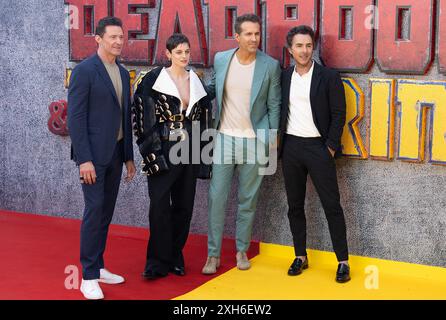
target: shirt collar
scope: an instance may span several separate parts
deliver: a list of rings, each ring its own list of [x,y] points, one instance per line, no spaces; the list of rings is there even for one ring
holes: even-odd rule
[[[180,95],[176,86],[174,82],[167,72],[165,68],[163,68],[157,79],[152,87],[152,89],[162,93],[177,97],[179,100],[183,110],[182,101]],[[193,70],[189,71],[190,79],[190,91],[189,104],[186,111],[186,115],[187,117],[190,113],[194,104],[202,98],[207,95],[199,78]]]
[[[313,59],[312,61],[312,65],[308,72],[302,75],[302,76],[297,72],[296,71],[294,66],[293,71],[293,76],[297,76],[298,78],[305,79],[309,77],[311,80],[313,72],[315,63]]]

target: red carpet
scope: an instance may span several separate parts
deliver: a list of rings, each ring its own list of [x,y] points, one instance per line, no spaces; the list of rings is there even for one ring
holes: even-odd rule
[[[77,266],[79,273],[79,286],[82,278],[79,260],[79,240],[80,220],[60,218],[31,214],[18,213],[0,210],[0,273],[2,277],[0,284],[0,300],[35,299],[63,300],[84,299],[79,290],[65,288],[65,278],[73,279],[73,272],[65,274],[66,267],[72,265]],[[200,273],[207,256],[207,238],[202,235],[190,235],[184,251],[187,275],[183,278],[171,274],[167,277],[153,281],[143,280],[140,275],[144,268],[148,231],[142,228],[112,225],[109,234],[105,258],[106,268],[125,277],[126,283],[119,285],[101,285],[107,300],[143,300],[150,299],[161,300],[170,299],[188,292],[213,278]],[[216,276],[227,271],[235,266],[235,247],[234,240],[224,239],[222,249],[222,264]],[[258,243],[253,242],[248,254],[250,258],[258,254]]]

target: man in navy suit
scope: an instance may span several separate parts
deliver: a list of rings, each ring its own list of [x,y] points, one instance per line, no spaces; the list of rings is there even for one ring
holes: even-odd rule
[[[72,158],[79,167],[80,180],[84,196],[85,206],[81,229],[80,258],[83,270],[83,277],[80,290],[87,299],[103,299],[103,294],[98,282],[113,284],[124,282],[124,278],[110,272],[104,268],[103,254],[105,249],[108,230],[113,214],[121,178],[123,162],[127,171],[126,182],[130,181],[135,174],[130,109],[130,79],[128,71],[119,64],[116,59],[121,53],[124,38],[121,20],[115,17],[107,17],[100,20],[96,28],[95,39],[98,44],[98,49],[96,54],[77,65],[72,72],[68,94],[68,124],[72,145]]]

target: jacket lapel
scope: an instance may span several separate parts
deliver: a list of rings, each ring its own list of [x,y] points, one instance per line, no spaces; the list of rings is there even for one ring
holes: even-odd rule
[[[313,75],[312,76],[310,92],[310,102],[312,110],[313,115],[313,119],[317,119],[315,117],[315,103],[314,103],[316,96],[318,87],[321,80],[321,73],[320,75],[321,70],[321,66],[317,63],[314,61]]]
[[[252,110],[253,105],[258,95],[261,88],[266,71],[267,64],[264,60],[264,55],[261,51],[257,50],[256,60],[253,78],[253,82],[251,91],[250,106],[250,110]]]
[[[178,90],[174,82],[167,72],[165,68],[163,68],[160,73],[152,87],[152,89],[161,93],[172,96],[176,97],[179,101],[181,104],[181,98]]]
[[[95,58],[95,62],[96,68],[98,72],[103,79],[105,84],[111,92],[119,108],[119,102],[116,93],[116,91],[105,67],[98,55],[96,53]],[[121,80],[122,78],[122,73],[120,70],[121,74]]]
[[[236,47],[235,49],[228,51],[227,56],[223,57],[221,62],[223,67],[222,71],[215,76],[219,77],[215,81],[219,84],[217,88],[217,98],[219,111],[221,111],[222,100],[223,96],[223,90],[230,63],[237,49]]]
[[[294,71],[294,67],[289,67],[285,72],[282,85],[283,91],[282,100],[283,110],[281,119],[282,121],[282,128],[284,132],[285,128],[286,120],[288,117],[289,110],[290,96],[290,91],[291,81],[292,75]]]
[[[127,82],[127,78],[125,69],[119,64],[118,64],[120,72],[122,85],[123,91],[122,90],[123,102],[123,110],[125,110],[129,107],[128,104],[128,99],[126,99],[126,93],[129,92],[130,94],[130,84],[128,80]]]
[[[203,87],[202,83],[199,78],[193,70],[192,69],[189,71],[190,77],[190,94],[189,105],[187,106],[186,115],[187,117],[191,113],[193,106],[205,96],[207,95],[207,94]]]

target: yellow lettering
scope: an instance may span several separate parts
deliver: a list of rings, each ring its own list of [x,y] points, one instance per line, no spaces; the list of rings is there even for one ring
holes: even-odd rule
[[[371,89],[370,133],[369,137],[370,149],[370,154],[371,158],[381,160],[392,160],[394,157],[394,130],[395,110],[394,106],[395,96],[395,80],[389,79],[370,79]]]
[[[137,75],[136,70],[132,69],[133,70],[129,70],[130,80],[130,88],[132,88],[135,82],[136,78]],[[130,94],[133,95],[134,90],[129,90],[131,91]]]
[[[133,88],[133,90],[131,91],[135,92],[138,86],[142,81],[142,80],[144,77],[149,71],[141,71],[133,80],[131,88]]]
[[[398,80],[397,85],[397,97],[400,108],[399,119],[400,125],[398,155],[398,159],[409,161],[422,162],[425,158],[425,148],[427,129],[427,124],[429,127],[429,144],[430,162],[437,164],[446,164],[446,102],[446,81],[440,81]],[[430,115],[428,120],[428,110]]]
[[[72,71],[72,69],[70,68],[66,68],[65,71],[65,77],[64,84],[65,88],[68,88],[69,87],[70,79]]]
[[[346,121],[341,141],[343,154],[350,157],[362,159],[366,159],[368,156],[367,150],[365,149],[363,141],[359,131],[358,125],[362,120],[364,116],[364,93],[354,79],[348,78],[343,78],[347,108]]]

